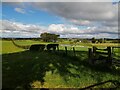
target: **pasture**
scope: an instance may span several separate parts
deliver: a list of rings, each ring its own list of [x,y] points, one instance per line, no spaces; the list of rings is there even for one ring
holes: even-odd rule
[[[118,46],[118,44],[110,43],[98,44],[94,44],[80,43],[73,45],[69,45],[68,46],[69,42],[60,42],[59,52],[58,51],[52,52],[42,51],[44,52],[31,52],[28,50],[21,49],[14,46],[11,41],[4,41],[6,40],[0,42],[2,42],[2,54],[1,52],[2,58],[2,82],[3,88],[15,88],[19,87],[23,88],[30,87],[28,86],[35,88],[83,88],[92,84],[102,82],[100,81],[112,80],[116,80],[120,81],[120,70],[112,69],[105,67],[105,65],[90,65],[88,62],[88,48],[92,47],[93,46],[101,47],[103,48],[109,46]],[[16,40],[15,42],[20,45],[42,44],[48,44],[48,43],[36,41],[26,40]],[[95,88],[107,88],[111,87],[111,88],[115,87],[113,84],[109,83],[102,85]],[[68,48],[68,54],[66,57],[65,52],[65,44]],[[75,51],[76,56],[73,55],[72,46],[74,45],[76,53]],[[119,52],[118,48],[117,50],[116,48],[115,52]]]

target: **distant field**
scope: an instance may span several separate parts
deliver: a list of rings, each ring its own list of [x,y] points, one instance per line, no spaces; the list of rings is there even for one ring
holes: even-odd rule
[[[74,43],[76,44],[72,43],[71,45],[71,43],[67,41],[63,42],[65,41],[61,42],[57,42],[60,44],[60,49],[64,50],[64,46],[67,45],[69,45],[68,48],[71,48],[71,46],[74,46],[76,49],[77,50],[83,49],[81,50],[85,49],[87,51],[89,47],[95,46],[97,47],[101,47],[104,48],[102,47],[112,46],[110,47],[115,46],[120,46],[120,44],[116,43],[104,43],[100,44],[99,42],[99,44],[85,43]],[[24,51],[24,49],[21,49],[14,46],[11,41],[8,41],[4,40],[2,41],[0,41],[1,42],[2,42],[2,53],[9,53],[21,51]],[[16,43],[20,45],[25,45],[40,44],[49,44],[44,42],[39,41],[27,40],[15,40]]]
[[[114,43],[94,44],[81,43],[73,44],[69,45],[69,42],[65,43],[64,42],[60,43],[60,52],[31,52],[27,50],[21,49],[14,46],[11,41],[2,41],[2,58],[3,78],[3,83],[2,81],[3,87],[13,88],[16,87],[24,87],[29,85],[36,88],[46,87],[49,88],[62,88],[60,87],[67,88],[69,87],[74,88],[82,88],[89,85],[103,81],[108,80],[119,80],[120,82],[120,72],[118,71],[108,69],[100,65],[93,66],[89,65],[88,60],[88,48],[94,46],[102,47],[113,46],[117,46],[119,45]],[[15,42],[20,45],[28,45],[41,43],[44,44],[49,44],[43,42],[27,40],[20,41],[16,40]],[[98,87],[108,88],[106,87],[114,87],[114,85],[110,83]],[[65,45],[68,45],[68,56],[65,55],[64,52],[65,53],[64,49]],[[76,51],[76,57],[73,56],[72,46],[74,46]],[[115,52],[119,51],[120,50],[116,49]],[[40,83],[43,82],[43,85]]]
[[[18,48],[13,45],[11,41],[2,41],[2,53],[11,53],[15,52],[24,51],[24,49]],[[36,41],[28,40],[16,40],[15,42],[20,45],[26,45],[39,44],[48,44],[48,43]],[[83,49],[87,50],[86,46],[85,49],[83,46],[82,48],[80,47],[84,45],[82,44],[80,45],[70,45],[69,44],[68,49],[71,49],[71,46],[76,46],[76,50]],[[64,47],[70,43],[63,43],[61,44],[60,45],[60,49],[63,50],[64,50]],[[89,43],[88,46],[89,48]],[[51,43],[52,43],[52,42],[51,41]]]

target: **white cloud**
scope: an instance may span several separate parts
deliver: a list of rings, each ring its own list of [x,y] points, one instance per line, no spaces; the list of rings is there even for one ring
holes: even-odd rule
[[[28,24],[24,24],[19,22],[15,22],[6,20],[1,20],[3,21],[0,21],[1,24],[2,22],[2,26],[1,30],[2,28],[2,33],[3,35],[1,36],[6,37],[4,36],[11,37],[39,37],[39,34],[43,32],[44,32],[44,31],[43,27],[37,26],[39,25]]]
[[[20,8],[15,8],[14,10],[19,13],[25,14],[26,13],[24,9]]]
[[[93,26],[84,28],[84,29],[73,25],[63,24],[52,24],[48,26],[42,26],[31,24],[25,24],[18,22],[16,22],[5,20],[1,21],[0,22],[1,24],[2,22],[2,36],[5,37],[5,36],[8,37],[23,37],[21,38],[26,37],[39,37],[41,33],[46,32],[58,34],[60,34],[61,37],[74,38],[90,38],[94,37],[99,38],[118,38],[118,28],[116,27],[109,27],[103,26],[105,27],[98,26],[100,27]]]
[[[94,23],[95,22],[99,22],[103,21],[109,24],[111,22],[117,21],[118,19],[118,6],[116,5],[114,5],[110,2],[60,2],[62,3],[56,2],[51,3],[49,2],[42,2],[44,3],[39,2],[37,2],[31,3],[32,6],[38,9],[43,10],[47,12],[49,12],[64,18],[69,21],[75,24],[80,25],[89,25]],[[99,0],[95,0],[93,1],[97,1]]]
[[[88,26],[92,24],[94,22],[91,22],[87,20],[79,20],[73,19],[68,21],[72,22],[74,24],[84,26]]]

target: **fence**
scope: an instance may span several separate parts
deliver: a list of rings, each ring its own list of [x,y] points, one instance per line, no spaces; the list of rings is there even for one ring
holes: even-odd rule
[[[98,48],[94,46],[93,48],[89,48],[88,51],[88,56],[91,63],[93,64],[98,60],[102,61],[105,60],[106,64],[114,65],[120,67],[120,53],[119,55],[120,51],[120,47],[108,47],[104,49],[98,49]],[[117,51],[114,50],[117,49]]]
[[[68,54],[68,49],[65,45],[65,53],[67,57]],[[72,47],[73,51],[73,56],[76,56],[76,53],[74,52],[76,52],[74,47]]]
[[[97,47],[93,46],[93,48],[89,48],[89,50],[87,51],[89,51],[88,55],[90,62],[94,64],[97,60],[103,61],[103,60],[108,64],[112,64],[112,58],[111,47],[108,47],[104,49],[98,49]]]
[[[113,59],[112,64],[119,67],[120,67],[120,47],[112,47],[112,61]]]

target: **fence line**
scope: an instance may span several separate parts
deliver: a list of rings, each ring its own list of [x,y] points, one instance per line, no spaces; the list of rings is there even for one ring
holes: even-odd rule
[[[75,47],[71,48],[73,49],[73,56],[77,56],[76,55]],[[65,45],[65,54],[68,55],[68,49]]]
[[[94,65],[95,61],[103,59],[106,59],[106,63],[109,64],[113,63],[112,62],[112,59],[111,54],[112,56],[111,51],[111,47],[108,47],[104,49],[98,49],[97,47],[93,46],[93,48],[89,48],[88,50],[89,54],[88,52],[88,56],[90,60],[90,63],[91,61]],[[101,53],[101,51],[102,51],[102,52]],[[105,57],[106,56],[108,57]]]
[[[119,49],[120,47],[120,46],[115,46],[117,47],[112,47],[112,57],[113,61],[112,64],[116,66],[120,67],[120,57],[119,52],[116,52],[115,53],[114,49]],[[117,53],[118,55],[115,54]]]
[[[93,48],[88,48],[88,56],[91,63],[94,64],[96,60],[101,60],[102,62],[102,58],[104,61],[106,58],[106,64],[113,65],[120,66],[120,59],[116,59],[115,58],[114,59],[115,55],[114,49],[116,48],[120,48],[120,47],[108,47],[104,49],[98,49],[97,47],[93,46]],[[120,56],[117,56],[117,58],[119,58]],[[118,53],[119,53],[119,52],[118,51]],[[97,58],[97,56],[98,56],[98,57]],[[108,57],[105,57],[106,56]]]

